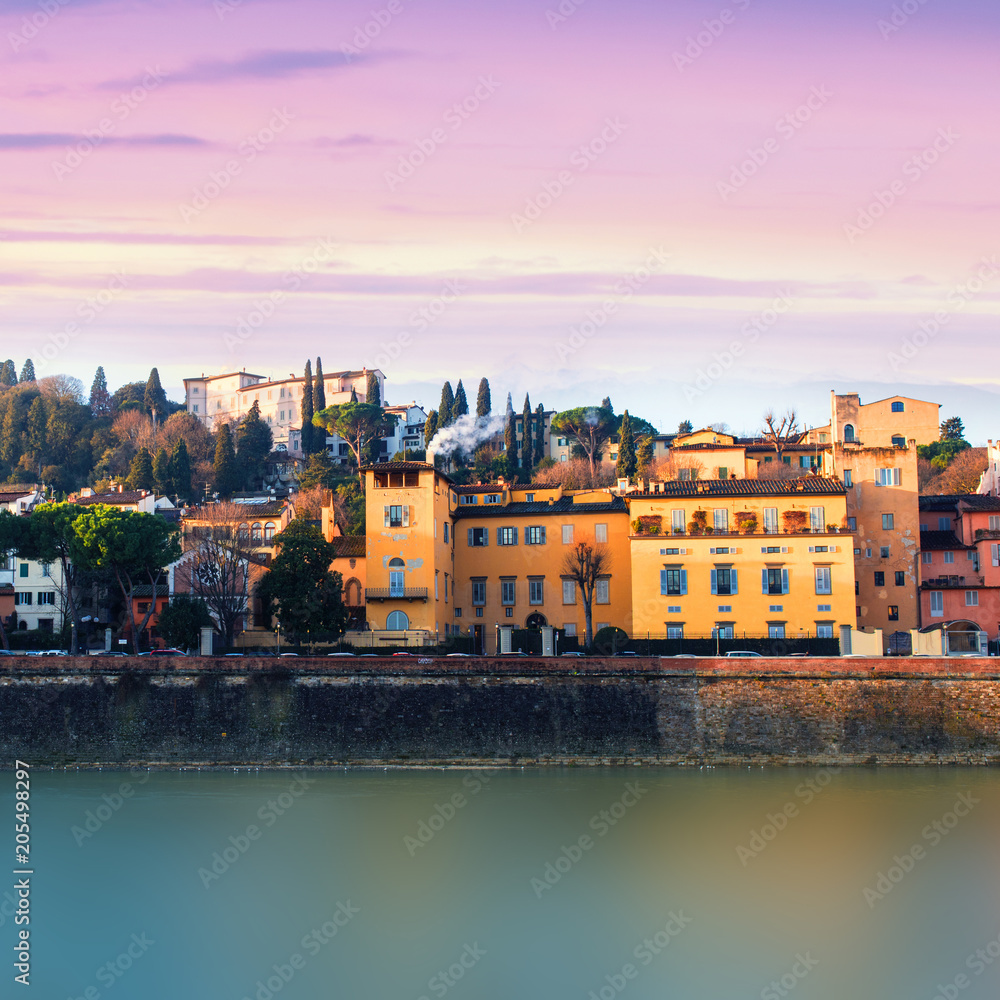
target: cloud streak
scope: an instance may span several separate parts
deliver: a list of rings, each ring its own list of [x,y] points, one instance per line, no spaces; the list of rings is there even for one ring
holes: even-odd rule
[[[86,135],[69,133],[0,133],[0,151],[25,151],[72,146],[81,141],[90,141]],[[188,147],[207,147],[213,144],[197,136],[169,133],[147,135],[139,135],[125,137],[103,136],[99,141],[100,146],[113,145],[132,148],[173,146]]]

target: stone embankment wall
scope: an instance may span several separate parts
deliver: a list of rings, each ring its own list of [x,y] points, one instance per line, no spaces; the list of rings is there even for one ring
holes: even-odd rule
[[[1000,660],[915,658],[650,659],[414,658],[225,659],[3,657],[0,661],[0,752],[7,762],[19,758],[37,766],[116,765],[266,766],[415,764],[648,763],[679,764],[958,764],[1000,762]]]

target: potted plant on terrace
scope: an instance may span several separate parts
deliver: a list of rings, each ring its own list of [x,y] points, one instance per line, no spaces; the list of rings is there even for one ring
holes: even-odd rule
[[[701,509],[693,511],[692,518],[688,525],[688,532],[692,535],[700,535],[706,533],[707,525],[708,511]]]
[[[740,511],[735,514],[737,529],[742,535],[750,535],[756,533],[758,526],[758,517],[755,511]]]
[[[786,533],[799,533],[805,531],[807,522],[807,515],[805,511],[790,510],[782,512],[781,516],[783,528]]]

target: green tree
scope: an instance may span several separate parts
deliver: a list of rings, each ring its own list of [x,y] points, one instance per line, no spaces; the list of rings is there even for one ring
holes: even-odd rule
[[[47,429],[49,416],[46,400],[42,395],[34,399],[29,408],[27,418],[27,437],[26,441],[27,449],[32,455],[35,465],[40,468],[45,459],[47,453],[48,433]]]
[[[154,487],[157,493],[167,495],[175,491],[171,474],[171,465],[170,456],[166,449],[161,447],[157,452],[153,461],[153,475]]]
[[[166,592],[165,570],[168,565],[178,559],[181,553],[176,528],[159,515],[129,511],[103,504],[86,506],[74,521],[70,550],[72,562],[81,570],[107,573],[115,579],[123,596],[135,654],[140,651],[140,637],[157,605],[153,599],[140,623],[136,621],[136,587],[149,583],[153,593]]]
[[[114,410],[112,399],[108,391],[106,378],[103,366],[98,366],[90,391],[89,404],[92,415],[98,418],[110,416]]]
[[[380,407],[365,403],[347,403],[328,407],[314,415],[314,425],[325,429],[327,433],[337,435],[347,443],[353,454],[358,467],[359,482],[364,480],[361,469],[365,462],[368,447],[390,432],[397,419],[395,415],[388,414]]]
[[[377,374],[373,371],[367,372],[366,391],[366,403],[380,406],[382,405],[380,388]]]
[[[29,358],[24,361],[19,379],[19,384],[32,383],[36,381],[36,375],[32,359]]]
[[[524,473],[524,481],[530,482],[533,463],[534,446],[532,430],[532,410],[529,395],[526,393],[522,414],[522,434],[520,454],[520,465]]]
[[[153,490],[155,486],[153,460],[147,448],[143,447],[136,454],[132,461],[125,484],[130,490]]]
[[[252,490],[263,484],[263,479],[273,446],[273,435],[269,426],[262,420],[258,401],[255,399],[237,431],[237,457],[242,488]]]
[[[480,418],[491,415],[491,394],[488,379],[484,377],[480,380],[477,398],[476,416]]]
[[[343,601],[341,573],[329,570],[337,549],[325,540],[318,527],[298,518],[276,536],[277,552],[267,573],[259,585],[258,592],[268,610],[277,615],[281,628],[297,641],[311,633],[337,639],[346,629],[348,613]]]
[[[424,433],[425,445],[429,446],[434,436],[439,428],[439,424],[438,420],[439,416],[437,410],[431,410],[428,414],[424,427]]]
[[[965,431],[963,421],[958,416],[948,418],[941,423],[940,428],[940,437],[942,441],[963,441]]]
[[[214,490],[224,499],[230,498],[239,488],[240,477],[232,435],[229,425],[224,422],[219,428],[213,465],[214,475]]]
[[[120,412],[131,409],[145,410],[145,397],[146,383],[140,381],[125,384],[117,389],[112,396],[112,412]]]
[[[454,423],[459,417],[469,414],[469,408],[465,389],[462,380],[460,379],[456,388],[454,401],[452,406],[450,423]]]
[[[504,435],[505,449],[506,478],[513,482],[517,482],[518,452],[516,433],[516,417],[508,401],[508,409]]]
[[[617,477],[626,479],[631,482],[635,476],[638,464],[636,457],[635,442],[629,412],[625,410],[620,427],[619,435],[618,456],[616,467]]]
[[[454,403],[454,395],[450,381],[446,381],[442,389],[441,399],[438,410],[438,423],[439,427],[444,427],[449,426],[452,422],[452,410]]]
[[[7,359],[0,367],[0,385],[8,388],[16,385],[18,381],[17,377],[16,368],[12,359]]]
[[[157,629],[168,646],[185,650],[198,649],[200,642],[200,630],[204,627],[215,627],[215,623],[206,604],[202,599],[186,594],[176,594],[170,598],[169,603],[158,616]]]
[[[691,421],[686,419],[679,423],[677,433],[679,435],[687,435],[693,433],[693,425]]]
[[[314,384],[313,400],[314,412],[317,413],[326,408],[325,391],[325,385],[321,358],[317,357],[316,364],[316,370]]]
[[[336,473],[331,459],[326,451],[313,453],[309,458],[306,468],[299,477],[299,489],[304,490],[319,486],[328,489],[332,489],[336,480]]]
[[[182,437],[177,439],[170,461],[170,477],[173,491],[181,501],[189,500],[192,492],[192,476],[189,455],[185,439]]]
[[[600,457],[604,446],[614,431],[615,423],[614,415],[609,408],[582,407],[558,413],[553,417],[551,427],[557,435],[573,438],[583,452],[589,463],[592,482],[596,474],[596,464]]]
[[[636,476],[637,480],[645,478],[649,473],[654,460],[654,442],[652,437],[648,436],[644,436],[640,440],[637,456],[637,465]]]
[[[536,468],[545,457],[544,439],[545,431],[545,413],[543,405],[539,403],[535,411],[535,436],[534,441],[533,464]]]
[[[167,417],[168,405],[165,393],[161,385],[157,367],[152,367],[145,386],[143,401],[145,408],[151,413],[155,429],[159,420]]]
[[[307,360],[305,364],[303,383],[301,410],[302,421],[301,436],[301,447],[304,456],[309,456],[314,451],[314,431],[312,420],[315,411],[314,405],[311,361]]]
[[[601,403],[601,408],[613,413],[613,408],[611,402],[610,397],[604,397]]]

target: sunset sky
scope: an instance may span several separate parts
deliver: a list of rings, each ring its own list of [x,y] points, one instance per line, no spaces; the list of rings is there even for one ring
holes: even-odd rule
[[[973,444],[1000,436],[997,316],[1000,306],[1000,201],[997,197],[1000,7],[985,0],[854,0],[614,1],[281,0],[0,0],[0,134],[3,357],[33,357],[41,375],[66,371],[88,384],[101,363],[113,388],[158,366],[169,395],[180,399],[182,377],[241,368],[281,378],[320,354],[327,370],[378,365],[388,375],[387,399],[436,405],[442,380],[490,378],[496,404],[507,394],[558,408],[610,399],[671,432],[682,418],[753,432],[767,406],[795,405],[808,423],[826,422],[829,390],[861,392],[864,402],[900,392],[943,403],[942,416],[962,415]]]

